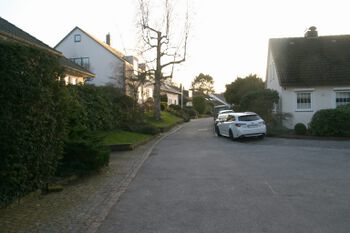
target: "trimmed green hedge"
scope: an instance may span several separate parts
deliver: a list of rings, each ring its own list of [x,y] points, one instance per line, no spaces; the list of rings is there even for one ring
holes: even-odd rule
[[[61,71],[57,57],[35,48],[7,42],[0,41],[0,146],[1,161],[0,166],[0,206],[30,191],[44,186],[54,173],[59,159],[62,153],[63,141],[65,134],[65,111],[63,83],[58,81]]]
[[[343,106],[335,109],[326,109],[317,111],[313,116],[309,126],[312,134],[319,136],[350,136],[350,106]]]

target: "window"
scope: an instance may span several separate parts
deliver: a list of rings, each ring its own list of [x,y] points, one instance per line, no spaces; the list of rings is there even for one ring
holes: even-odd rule
[[[336,92],[336,107],[343,105],[350,104],[350,91],[344,91],[340,92]]]
[[[244,115],[246,116],[242,116],[238,117],[238,120],[241,121],[255,121],[261,119],[258,115]]]
[[[311,92],[297,92],[297,110],[311,110]]]
[[[81,40],[81,35],[79,34],[75,34],[74,37],[74,42],[80,42]]]
[[[89,69],[90,68],[89,63],[89,57],[82,57],[78,58],[71,58],[70,60],[79,65],[85,68],[85,69]]]
[[[227,122],[230,122],[235,121],[235,117],[232,115],[228,115],[226,119]]]

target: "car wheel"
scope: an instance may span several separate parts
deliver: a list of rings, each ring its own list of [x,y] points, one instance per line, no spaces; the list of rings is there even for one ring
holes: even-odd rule
[[[229,136],[231,140],[235,140],[234,136],[233,135],[231,128],[229,131]]]
[[[217,136],[221,137],[222,135],[220,133],[219,127],[217,126],[215,126],[215,131],[217,135]]]
[[[258,137],[258,138],[262,140],[263,139],[265,138],[265,134],[263,134]]]

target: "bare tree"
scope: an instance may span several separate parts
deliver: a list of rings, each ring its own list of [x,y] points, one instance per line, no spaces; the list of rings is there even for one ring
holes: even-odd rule
[[[151,0],[139,0],[139,15],[138,24],[139,24],[142,41],[142,49],[141,53],[145,59],[147,64],[149,64],[151,74],[154,78],[154,91],[153,95],[154,101],[154,117],[158,120],[160,120],[160,89],[162,81],[167,78],[172,78],[175,65],[184,62],[186,57],[186,49],[189,32],[189,28],[188,5],[187,7],[184,22],[183,31],[178,31],[179,27],[171,27],[175,22],[173,8],[170,0],[161,1],[164,5],[153,8]],[[159,16],[159,13],[163,14],[156,20],[150,17],[155,15]],[[173,35],[177,33],[181,35],[177,37]]]

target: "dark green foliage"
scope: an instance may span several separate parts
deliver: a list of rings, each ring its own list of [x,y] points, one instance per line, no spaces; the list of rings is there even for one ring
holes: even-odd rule
[[[172,104],[173,105],[169,105],[168,112],[169,112],[175,115],[176,116],[180,117],[185,121],[183,122],[188,122],[190,121],[190,117],[188,113],[183,109],[182,109],[180,105],[176,105]]]
[[[192,119],[198,118],[198,112],[192,107],[184,107],[184,109],[183,109],[188,116]]]
[[[181,111],[182,110],[180,105],[171,104],[170,106],[169,104],[169,108],[176,111]]]
[[[161,102],[161,111],[166,111],[168,107],[167,102]]]
[[[298,123],[294,126],[294,130],[297,135],[305,135],[307,131],[307,127],[302,123]]]
[[[108,165],[110,152],[107,146],[103,145],[103,139],[93,134],[87,130],[77,130],[73,133],[72,133],[68,141],[65,141],[63,158],[60,161],[58,169],[57,174],[63,176],[73,174],[77,174],[85,173],[90,171],[97,170],[102,167]]]
[[[131,124],[132,126],[129,127],[129,130],[133,132],[146,134],[155,135],[159,133],[160,133],[159,127],[158,129],[157,127],[147,124],[143,123],[145,124],[135,124],[137,125]]]
[[[206,101],[204,97],[202,96],[194,96],[192,100],[194,109],[200,114],[204,114],[206,110]]]
[[[122,128],[132,122],[141,122],[142,118],[140,110],[132,98],[124,95],[120,91],[120,90],[111,86],[107,86],[99,87],[91,85],[86,85],[82,86],[68,86],[69,95],[74,99],[70,102],[74,105],[71,107],[73,115],[74,123],[82,124],[84,127],[92,131],[99,130],[111,130],[119,128]],[[81,110],[81,114],[77,115],[73,113],[79,109]]]
[[[240,102],[240,111],[249,111],[257,113],[259,115],[269,124],[272,122],[272,111],[274,107],[274,105],[278,103],[279,99],[279,97],[278,92],[268,89],[264,89],[262,90],[254,91],[250,92],[243,96]]]
[[[58,80],[62,70],[59,65],[58,58],[41,50],[27,46],[0,41],[0,145],[0,153],[1,157],[0,170],[0,206],[32,190],[43,187],[55,172],[58,160],[62,153],[63,139],[65,135],[65,118],[64,89],[63,84]]]
[[[261,78],[257,77],[257,75],[250,75],[244,78],[244,79],[239,77],[233,82],[231,84],[227,84],[226,86],[226,90],[224,94],[225,99],[228,103],[237,105],[241,102],[241,98],[246,94],[248,93],[248,92],[261,90],[265,88],[265,84]]]
[[[326,109],[317,111],[313,116],[309,127],[312,134],[319,136],[350,136],[350,108],[346,106],[345,107],[341,107],[334,109]]]

